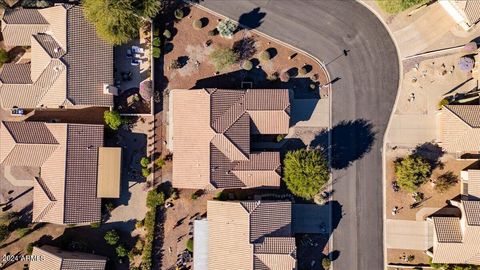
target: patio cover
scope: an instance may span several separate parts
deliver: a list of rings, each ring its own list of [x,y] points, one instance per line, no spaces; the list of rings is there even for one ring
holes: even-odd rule
[[[120,186],[121,164],[121,147],[99,147],[98,166],[98,172],[97,195],[98,198],[120,198]]]

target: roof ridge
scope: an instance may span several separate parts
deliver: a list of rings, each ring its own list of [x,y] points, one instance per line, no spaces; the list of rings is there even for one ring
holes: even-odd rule
[[[480,105],[445,105],[443,106],[449,110],[447,111],[449,111],[455,116],[468,127],[472,128],[480,128],[480,127],[475,127],[471,125],[456,112],[453,109],[452,111],[452,107],[458,107],[463,106],[461,107],[468,106],[480,106]]]

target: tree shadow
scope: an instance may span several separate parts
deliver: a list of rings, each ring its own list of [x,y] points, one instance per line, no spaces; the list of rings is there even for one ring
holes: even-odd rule
[[[311,142],[310,146],[314,148],[328,149],[328,136],[331,135],[331,165],[333,169],[343,169],[348,167],[355,161],[361,158],[370,151],[375,140],[376,133],[373,129],[373,125],[368,121],[364,119],[358,119],[356,120],[342,121],[329,130],[322,132]]]
[[[417,145],[413,152],[413,154],[415,154],[423,158],[430,163],[431,168],[432,170],[438,167],[438,168],[443,169],[444,165],[440,160],[443,155],[444,155],[444,151],[443,150],[438,144],[430,142],[425,142],[425,143]]]
[[[270,61],[272,59],[278,55],[278,52],[276,48],[271,47],[265,50],[269,53],[270,57]]]
[[[264,17],[266,16],[266,12],[260,12],[260,7],[257,7],[250,11],[251,12],[244,13],[240,16],[238,21],[240,25],[248,29],[254,29],[259,27],[263,22]]]

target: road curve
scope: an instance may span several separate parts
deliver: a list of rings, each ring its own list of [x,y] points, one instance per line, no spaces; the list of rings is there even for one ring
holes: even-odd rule
[[[310,53],[325,63],[332,79],[341,78],[333,84],[333,126],[344,120],[368,120],[376,133],[374,143],[370,151],[346,168],[334,171],[334,197],[342,206],[342,217],[334,233],[333,248],[339,251],[339,257],[334,263],[335,270],[374,270],[383,269],[382,176],[382,141],[395,100],[399,81],[399,66],[397,52],[394,44],[386,29],[373,13],[355,1],[311,0],[205,0],[202,5],[225,16],[238,20],[241,14],[249,12],[258,7],[266,14],[258,30]],[[342,151],[362,152],[363,138],[362,130],[352,130],[338,136],[333,132],[332,144],[342,144]],[[343,57],[343,50],[349,50],[348,55]]]

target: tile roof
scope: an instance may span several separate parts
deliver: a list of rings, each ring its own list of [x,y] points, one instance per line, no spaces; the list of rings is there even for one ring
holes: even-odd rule
[[[465,152],[480,151],[480,105],[446,105],[442,111],[440,117],[440,139],[442,146],[446,151],[451,153],[460,152]]]
[[[29,269],[34,270],[78,270],[82,269],[95,270],[104,270],[106,266],[106,258],[101,256],[87,253],[65,251],[56,247],[43,245],[42,247],[34,247],[32,255],[42,257],[42,260],[33,260],[30,262]]]
[[[0,128],[0,162],[5,165],[28,166],[41,167],[41,175],[34,183],[33,222],[47,222],[61,224],[75,224],[100,221],[100,214],[101,200],[96,196],[98,148],[103,145],[103,126],[99,125],[64,124],[34,122],[2,122]]]
[[[20,8],[16,9],[6,9],[4,14],[3,21],[7,24],[23,24],[27,25],[38,24],[48,24],[48,23],[45,19],[40,13],[38,9],[29,9]]]
[[[476,0],[466,0],[466,2],[464,12],[468,19],[470,24],[474,24],[477,23],[480,19],[480,1]]]
[[[468,192],[469,200],[479,200],[480,198],[480,170],[475,170],[469,169],[468,172]]]
[[[438,242],[447,243],[460,243],[462,240],[462,234],[460,226],[460,219],[455,217],[433,217],[435,229],[437,237]]]
[[[196,90],[175,90],[171,91],[172,137],[172,148],[175,156],[173,170],[173,186],[180,188],[210,188],[278,187],[280,183],[280,160],[278,152],[262,152],[252,153],[250,147],[250,137],[253,128],[262,134],[287,134],[289,127],[289,91],[285,89],[261,89],[237,90],[215,89],[198,89]],[[196,134],[195,139],[189,134]]]
[[[31,12],[23,9],[8,10],[2,21],[2,33],[7,44],[32,47],[32,58],[31,63],[23,64],[14,70],[4,69],[0,73],[0,80],[4,83],[0,88],[0,96],[2,107],[9,108],[16,106],[25,108],[46,107],[57,108],[61,106],[71,107],[76,106],[113,106],[113,97],[103,93],[103,84],[113,84],[113,46],[98,38],[94,26],[87,22],[80,7],[64,4],[48,8],[36,10],[32,19],[17,15]],[[22,85],[18,84],[17,80],[21,80]],[[14,74],[23,74],[20,77]],[[11,64],[12,67],[19,64]]]
[[[466,220],[468,225],[473,226],[480,226],[480,201],[462,201],[465,210]]]
[[[234,202],[208,201],[207,206],[209,235],[208,248],[208,269],[213,270],[227,269],[250,270],[272,269],[279,270],[291,270],[296,269],[296,251],[295,240],[290,229],[291,215],[291,202],[276,202],[256,201]]]

